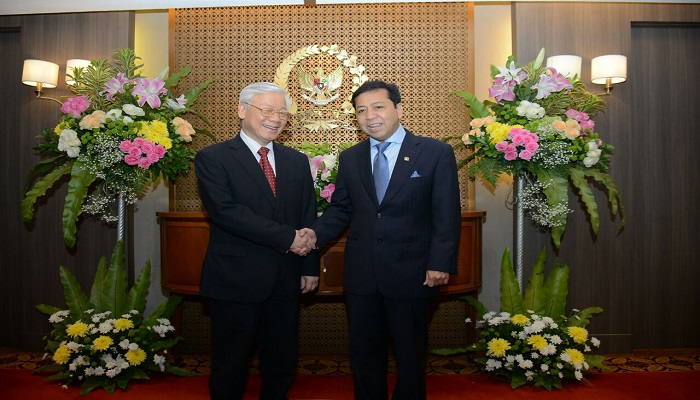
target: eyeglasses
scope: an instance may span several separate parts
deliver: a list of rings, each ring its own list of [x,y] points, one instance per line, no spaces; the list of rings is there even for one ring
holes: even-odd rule
[[[258,109],[263,117],[267,118],[271,117],[276,114],[279,118],[280,120],[284,120],[284,121],[288,120],[290,115],[288,112],[284,111],[276,111],[272,109],[266,108],[261,108],[246,102],[243,103],[246,104],[254,108]]]

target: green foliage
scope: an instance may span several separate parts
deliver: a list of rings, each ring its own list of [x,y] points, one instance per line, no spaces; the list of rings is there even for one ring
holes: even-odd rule
[[[104,256],[99,261],[89,297],[83,291],[76,279],[67,268],[60,266],[59,271],[68,311],[44,304],[35,307],[41,312],[49,316],[54,328],[46,339],[46,350],[55,362],[40,370],[56,372],[48,379],[82,383],[81,396],[101,387],[111,394],[117,387],[125,389],[131,379],[148,379],[148,372],[163,372],[183,376],[194,376],[192,372],[158,361],[154,358],[179,342],[181,337],[169,338],[164,334],[173,330],[168,320],[182,299],[174,295],[164,302],[147,318],[143,319],[150,282],[150,262],[141,270],[132,288],[128,290],[124,260],[124,244],[120,240],[115,246],[110,262]],[[114,367],[107,364],[103,357],[107,355],[129,361],[126,368],[121,367],[111,378],[104,372]],[[89,329],[81,335],[74,336],[69,332],[81,323],[98,329],[94,332]],[[98,339],[108,337],[113,342],[104,352],[93,347]],[[134,362],[129,354],[133,346],[145,352],[143,360]],[[93,368],[103,368],[103,373],[98,375],[93,372]],[[62,358],[61,354],[68,352],[67,359]],[[124,325],[128,320],[132,323],[131,327]],[[76,360],[88,360],[87,365]],[[130,347],[122,347],[125,342]]]
[[[433,349],[432,354],[447,356],[469,352],[486,355],[474,359],[487,370],[510,380],[512,389],[529,384],[549,390],[562,387],[562,377],[583,380],[583,374],[591,367],[605,369],[603,356],[585,354],[600,343],[594,338],[588,338],[585,328],[593,316],[604,311],[598,307],[590,307],[583,310],[574,310],[568,318],[564,315],[568,293],[569,266],[561,264],[555,264],[545,280],[546,251],[542,250],[531,270],[528,284],[523,296],[519,288],[517,278],[511,264],[510,252],[506,247],[501,263],[501,279],[500,283],[501,301],[500,313],[490,312],[477,300],[470,296],[463,297],[471,306],[475,307],[477,316],[482,324],[477,342],[466,348]],[[509,344],[499,351],[497,341]],[[546,345],[537,345],[544,340]],[[571,328],[580,330],[572,333]]]

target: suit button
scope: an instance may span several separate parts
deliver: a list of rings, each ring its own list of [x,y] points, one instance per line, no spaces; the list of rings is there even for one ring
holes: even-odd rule
[[[381,244],[382,243],[382,239],[378,239],[377,238],[376,243]]]
[[[377,213],[377,218],[380,219],[382,218],[382,214],[381,213]]]

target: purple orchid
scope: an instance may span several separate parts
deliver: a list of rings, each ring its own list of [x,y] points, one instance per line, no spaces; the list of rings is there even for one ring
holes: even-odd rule
[[[101,91],[100,94],[108,93],[106,97],[111,102],[117,93],[124,93],[125,91],[124,87],[129,81],[124,75],[124,73],[119,72],[117,76],[110,79],[105,83],[105,90]]]
[[[167,91],[164,87],[166,83],[161,79],[157,77],[151,80],[143,78],[137,80],[133,90],[133,94],[139,96],[138,103],[141,108],[147,102],[151,108],[155,109],[160,107],[161,101],[158,95],[167,93]]]

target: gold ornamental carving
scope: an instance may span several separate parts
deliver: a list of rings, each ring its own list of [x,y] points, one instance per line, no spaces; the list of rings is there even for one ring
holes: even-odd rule
[[[355,124],[354,111],[351,101],[352,94],[363,83],[369,79],[365,72],[365,67],[358,63],[357,55],[349,55],[347,51],[334,44],[330,46],[316,44],[300,48],[287,57],[278,67],[275,73],[274,83],[284,88],[293,100],[289,112],[295,116],[290,122],[290,129],[305,129],[311,132],[330,131],[338,129],[354,131],[358,129]],[[307,61],[306,65],[301,65],[302,61]]]

